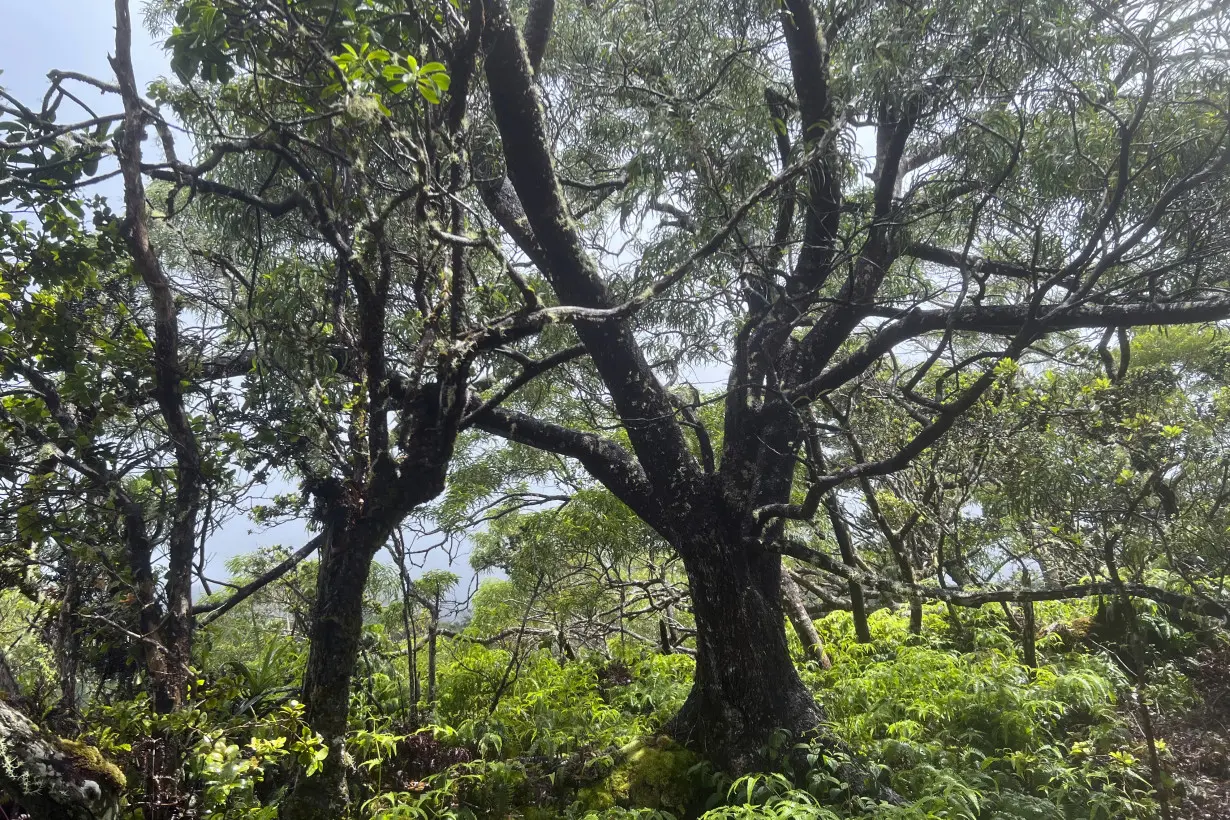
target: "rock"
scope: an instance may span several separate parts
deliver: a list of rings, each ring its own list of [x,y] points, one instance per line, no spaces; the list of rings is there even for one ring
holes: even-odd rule
[[[125,786],[124,774],[96,749],[83,743],[55,738],[44,733],[26,716],[9,703],[0,699],[0,789],[17,801],[32,820],[114,820],[118,817],[120,797]]]

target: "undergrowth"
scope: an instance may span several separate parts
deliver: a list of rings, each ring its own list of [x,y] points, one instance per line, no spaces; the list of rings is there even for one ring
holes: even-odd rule
[[[1144,751],[1121,706],[1129,683],[1112,653],[1071,637],[1091,620],[1084,605],[1039,606],[1039,622],[1066,625],[1039,640],[1039,668],[1025,667],[1005,618],[991,608],[962,614],[958,623],[942,608],[928,609],[922,636],[909,635],[906,617],[883,610],[872,617],[873,642],[856,643],[848,614],[836,613],[817,623],[833,665],[803,664],[800,671],[827,711],[831,732],[846,742],[873,775],[903,798],[900,806],[853,795],[841,776],[847,759],[782,736],[765,753],[768,771],[731,779],[658,733],[686,697],[694,662],[684,654],[666,656],[614,643],[604,655],[562,661],[548,648],[534,649],[516,665],[508,650],[460,640],[451,643],[440,670],[438,704],[426,723],[414,728],[387,716],[396,712],[379,702],[381,691],[395,697],[396,681],[356,690],[349,746],[353,817],[368,820],[411,818],[696,818],[880,818],[884,820],[1036,820],[1152,818],[1157,815]],[[291,766],[316,767],[327,750],[305,725],[292,688],[302,662],[295,647],[272,643],[250,665],[230,657],[199,678],[191,707],[157,725],[140,702],[111,707],[96,714],[90,739],[119,760],[132,762],[142,739],[167,731],[185,740],[198,817],[231,820],[273,820],[283,793],[267,784],[287,782]],[[1150,692],[1163,708],[1181,707],[1189,696],[1178,673],[1159,677]]]

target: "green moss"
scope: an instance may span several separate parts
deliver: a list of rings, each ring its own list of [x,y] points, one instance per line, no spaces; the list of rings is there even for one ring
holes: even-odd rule
[[[83,772],[95,775],[94,779],[103,780],[118,790],[124,790],[127,784],[125,775],[119,767],[105,758],[97,748],[80,741],[64,739],[58,741],[61,749],[71,760],[75,766]]]
[[[621,806],[667,810],[677,814],[686,813],[688,808],[695,804],[700,795],[691,771],[699,760],[695,754],[679,746],[667,737],[641,739],[621,749],[622,762],[603,781],[578,791],[578,801],[585,810],[600,811],[617,805]]]
[[[581,808],[588,811],[602,811],[628,802],[629,794],[629,780],[628,771],[621,769],[617,769],[597,784],[579,789],[577,796]]]
[[[701,759],[664,736],[639,739],[620,749],[620,763],[602,780],[577,792],[577,804],[583,811],[600,812],[616,807],[659,809],[683,816],[704,797],[690,771]]]

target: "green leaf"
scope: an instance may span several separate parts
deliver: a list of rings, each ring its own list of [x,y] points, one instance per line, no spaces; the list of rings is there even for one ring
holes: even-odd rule
[[[434,84],[427,79],[420,79],[418,82],[418,88],[423,97],[433,104],[438,104],[441,99],[439,93]]]

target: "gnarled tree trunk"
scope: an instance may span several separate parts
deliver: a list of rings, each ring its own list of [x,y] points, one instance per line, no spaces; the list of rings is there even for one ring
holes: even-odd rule
[[[667,731],[681,742],[734,772],[751,770],[761,758],[761,752],[775,731],[783,730],[800,737],[815,735],[823,719],[823,710],[801,680],[789,655],[781,597],[781,563],[778,554],[751,547],[737,537],[725,537],[681,549],[689,578],[696,629],[697,664],[693,688],[679,714],[668,724]]]
[[[781,585],[783,576],[780,555],[747,539],[719,537],[702,544],[690,544],[680,548],[688,574],[696,627],[697,662],[692,691],[677,715],[664,727],[668,734],[733,774],[749,772],[768,764],[765,753],[775,734],[784,731],[792,741],[818,740],[823,748],[846,758],[836,774],[854,793],[900,805],[902,799],[891,789],[880,784],[863,764],[853,758],[850,748],[824,728],[825,711],[799,677],[787,647]]]

